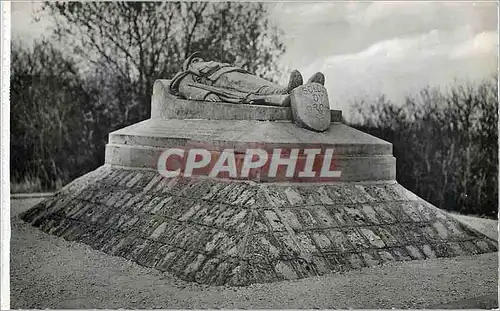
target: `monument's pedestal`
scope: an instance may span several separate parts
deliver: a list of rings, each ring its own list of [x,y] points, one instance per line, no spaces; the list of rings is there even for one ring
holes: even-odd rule
[[[332,124],[326,132],[318,134],[292,125],[290,108],[285,108],[183,101],[164,93],[166,81],[155,83],[152,118],[111,133],[106,150],[106,164],[69,184],[54,196],[22,215],[23,219],[47,232],[69,240],[82,242],[109,254],[125,257],[142,265],[173,273],[183,279],[210,284],[244,285],[257,282],[269,282],[314,276],[330,272],[376,265],[389,261],[447,257],[496,251],[498,246],[496,242],[467,227],[399,185],[395,180],[395,163],[391,144],[341,124],[340,112],[332,111]],[[242,151],[249,146],[276,146],[289,147],[311,145],[335,149],[335,162],[342,173],[338,181],[310,183],[274,182],[263,179],[240,181],[202,177],[163,178],[155,169],[162,151],[168,148],[188,146],[194,142],[202,144],[214,152],[230,149]]]

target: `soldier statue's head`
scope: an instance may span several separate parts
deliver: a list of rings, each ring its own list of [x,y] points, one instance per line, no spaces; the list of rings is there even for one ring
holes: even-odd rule
[[[193,53],[187,58],[186,59],[183,64],[183,70],[187,70],[192,63],[201,62],[205,61],[200,56],[201,52],[197,51]]]

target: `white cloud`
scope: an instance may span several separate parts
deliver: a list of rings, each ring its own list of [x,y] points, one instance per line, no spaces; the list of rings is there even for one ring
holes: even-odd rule
[[[277,21],[288,34],[286,44],[288,49],[281,62],[290,69],[297,68],[303,73],[305,80],[316,71],[324,71],[332,107],[343,109],[348,114],[348,101],[363,96],[372,97],[384,93],[392,100],[401,102],[404,96],[428,85],[445,85],[457,79],[482,79],[496,72],[498,43],[496,3],[447,3],[425,2],[378,2],[376,3],[336,3],[321,7],[321,3],[309,9],[301,5],[284,3],[283,6],[293,7],[286,16],[278,16]],[[300,18],[295,17],[292,12],[300,12]]]
[[[34,40],[42,37],[47,34],[47,28],[51,26],[51,22],[47,15],[43,12],[39,12],[43,2],[32,1],[18,2],[13,0],[11,7],[11,30],[13,39],[22,38],[24,44],[31,44]],[[36,22],[33,17],[40,17],[40,21]]]
[[[483,55],[494,55],[498,50],[498,34],[494,32],[490,31],[491,32],[484,32],[477,34],[472,38],[454,47],[450,52],[450,58],[465,58],[471,56],[473,57]]]

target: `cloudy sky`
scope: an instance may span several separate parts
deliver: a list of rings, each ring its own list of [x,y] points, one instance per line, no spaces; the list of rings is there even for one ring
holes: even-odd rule
[[[444,86],[458,80],[477,80],[496,74],[498,65],[497,3],[491,2],[340,2],[299,2],[279,2],[272,6],[271,17],[284,31],[287,51],[280,62],[289,69],[299,69],[307,80],[316,71],[324,72],[332,108],[342,109],[348,114],[349,101],[362,97],[372,98],[380,94],[385,94],[394,101],[401,101],[405,95],[414,92],[427,85],[437,85]],[[47,18],[42,18],[41,24],[32,22],[31,11],[40,5],[36,2],[14,3],[12,5],[12,35],[31,40],[46,33],[45,26],[50,25]]]

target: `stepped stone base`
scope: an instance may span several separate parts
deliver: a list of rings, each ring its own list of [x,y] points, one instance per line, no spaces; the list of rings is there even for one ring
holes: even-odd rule
[[[225,149],[232,149],[243,154],[249,147],[265,149],[276,148],[332,148],[335,152],[334,159],[337,169],[343,173],[339,181],[394,180],[396,175],[396,160],[392,154],[392,144],[340,123],[332,124],[329,130],[321,134],[297,127],[290,121],[278,122],[247,120],[169,120],[149,119],[118,130],[109,134],[109,142],[106,147],[106,164],[127,167],[156,169],[158,160],[163,151],[169,148],[185,148],[189,146],[200,146],[214,152],[221,152]],[[253,181],[268,182],[264,178]]]
[[[81,242],[109,254],[124,257],[145,266],[172,273],[185,280],[216,285],[226,284],[237,285],[295,279],[375,265],[390,261],[413,260],[438,257],[448,257],[497,251],[498,243],[456,221],[447,214],[419,198],[395,182],[361,182],[318,184],[272,184],[204,179],[173,178],[165,179],[152,170],[138,170],[118,168],[105,165],[74,181],[51,198],[44,201],[22,215],[23,219],[46,232],[73,241]]]

